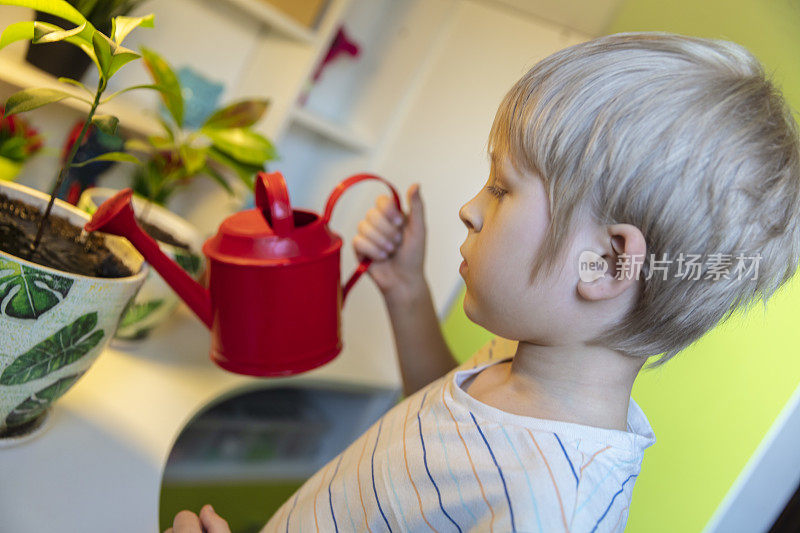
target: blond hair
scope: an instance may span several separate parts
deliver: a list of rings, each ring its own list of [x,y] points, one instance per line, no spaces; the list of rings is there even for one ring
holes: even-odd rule
[[[489,138],[489,152],[506,153],[518,170],[539,173],[549,195],[550,226],[532,270],[532,280],[560,264],[566,243],[585,215],[602,224],[630,223],[641,230],[647,246],[638,301],[625,318],[593,342],[639,358],[664,354],[647,368],[660,366],[737,310],[744,310],[760,299],[764,302],[796,272],[800,253],[800,141],[792,111],[757,59],[743,47],[732,42],[660,32],[634,32],[609,35],[565,48],[540,61],[509,90],[497,112]],[[707,263],[700,265],[700,280],[674,276],[675,267],[669,265],[669,275],[652,273],[652,260],[677,259],[680,254],[729,254],[732,268],[737,258],[753,257],[758,272],[718,279]]]

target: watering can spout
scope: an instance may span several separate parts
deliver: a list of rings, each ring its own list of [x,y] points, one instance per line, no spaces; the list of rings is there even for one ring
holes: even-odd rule
[[[89,222],[83,227],[87,231],[99,231],[127,238],[145,259],[161,276],[207,327],[211,330],[212,324],[211,301],[209,291],[203,287],[188,275],[182,268],[163,253],[154,239],[145,233],[136,221],[131,201],[133,190],[127,187],[100,205]]]

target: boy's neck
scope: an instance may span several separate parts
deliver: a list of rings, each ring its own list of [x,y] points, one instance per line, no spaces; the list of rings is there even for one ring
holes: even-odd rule
[[[498,409],[520,415],[568,422],[597,427],[626,431],[628,405],[633,383],[644,362],[604,348],[580,345],[570,346],[544,346],[520,342],[513,360],[509,363],[494,365],[477,375],[465,388],[471,396]]]

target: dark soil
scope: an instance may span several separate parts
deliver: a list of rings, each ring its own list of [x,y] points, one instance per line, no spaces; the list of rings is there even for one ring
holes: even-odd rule
[[[166,231],[152,224],[137,218],[137,222],[144,231],[150,236],[156,240],[187,250],[190,249],[189,245],[179,240]]]
[[[0,250],[35,263],[67,272],[88,276],[107,278],[127,277],[133,274],[130,269],[105,246],[103,235],[90,232],[82,236],[82,228],[74,226],[65,218],[51,214],[47,223],[41,242],[35,255],[31,258],[31,249],[37,232],[41,214],[39,210],[19,200],[13,200],[0,193]]]

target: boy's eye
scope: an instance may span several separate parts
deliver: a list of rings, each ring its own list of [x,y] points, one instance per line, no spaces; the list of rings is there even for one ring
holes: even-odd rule
[[[494,196],[498,198],[501,198],[506,192],[505,190],[498,188],[492,185],[488,185],[490,186],[486,186],[486,190],[488,191]]]

